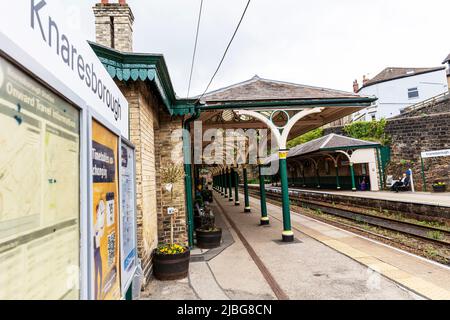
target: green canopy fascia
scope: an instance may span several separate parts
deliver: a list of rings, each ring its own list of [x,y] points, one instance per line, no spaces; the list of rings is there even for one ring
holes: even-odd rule
[[[133,81],[147,81],[155,85],[166,108],[170,115],[175,116],[191,115],[195,113],[195,99],[180,99],[176,97],[165,61],[163,55],[155,54],[125,53],[91,42],[89,42],[92,48],[112,78],[122,82]]]

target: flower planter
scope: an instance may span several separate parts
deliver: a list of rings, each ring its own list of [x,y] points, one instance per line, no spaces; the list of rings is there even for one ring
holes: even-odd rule
[[[196,244],[198,248],[206,249],[210,249],[214,248],[219,247],[221,243],[222,232],[223,231],[219,228],[218,227],[216,231],[207,231],[199,229],[196,230],[196,236],[197,242]]]
[[[190,252],[188,248],[185,252],[178,254],[159,254],[154,251],[153,262],[153,269],[155,278],[159,280],[176,280],[186,278],[189,270]]]
[[[445,192],[446,190],[446,185],[433,185],[432,188],[433,186],[433,191],[436,192]]]

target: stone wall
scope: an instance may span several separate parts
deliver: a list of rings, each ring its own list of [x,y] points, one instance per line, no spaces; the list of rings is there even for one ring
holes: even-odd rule
[[[391,161],[385,173],[390,175],[399,176],[407,163],[411,160],[411,168],[413,171],[414,182],[417,190],[422,190],[423,185],[421,173],[421,168],[420,153],[423,151],[446,149],[450,149],[450,113],[437,114],[400,118],[387,122],[386,131],[391,137]],[[450,184],[450,157],[443,157],[441,158],[424,159],[424,169],[427,189],[431,191],[431,184],[436,181],[443,181]]]
[[[423,181],[421,173],[421,168],[420,153],[423,151],[446,149],[450,149],[450,98],[443,101],[433,104],[421,109],[412,111],[392,119],[388,119],[385,131],[391,138],[391,161],[386,170],[385,175],[393,175],[395,179],[402,174],[410,166],[413,171],[413,177],[416,190],[422,191],[423,187]],[[426,185],[428,191],[432,190],[432,183],[436,181],[443,181],[450,185],[450,157],[424,159]],[[334,133],[339,134],[344,134],[343,127],[333,127],[324,129],[324,134]]]

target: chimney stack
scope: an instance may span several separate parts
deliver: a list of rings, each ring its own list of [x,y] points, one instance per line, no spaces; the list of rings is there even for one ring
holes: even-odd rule
[[[107,0],[101,0],[101,3],[97,3],[93,8],[95,17],[96,31],[96,43],[124,52],[133,52],[133,30],[134,16],[131,9],[125,0],[119,0],[118,3],[111,3]]]
[[[353,83],[353,89],[354,93],[358,93],[359,89],[359,85],[357,80],[355,79]]]

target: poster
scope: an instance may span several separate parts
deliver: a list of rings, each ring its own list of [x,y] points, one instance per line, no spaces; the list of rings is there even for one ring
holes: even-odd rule
[[[125,292],[135,272],[137,255],[136,248],[136,233],[135,210],[135,197],[134,164],[135,162],[134,149],[123,143],[122,142],[121,151],[121,225],[121,275],[122,291]]]
[[[71,105],[5,59],[0,56],[0,151],[0,220],[0,299],[79,299],[79,233],[80,192],[79,165],[80,154],[79,139],[79,111]]]
[[[94,298],[97,300],[115,300],[121,298],[120,289],[119,233],[119,208],[118,203],[119,199],[118,170],[118,137],[93,119],[92,130],[92,170],[93,192],[93,224],[94,278]]]

